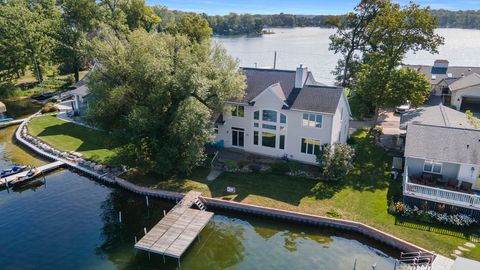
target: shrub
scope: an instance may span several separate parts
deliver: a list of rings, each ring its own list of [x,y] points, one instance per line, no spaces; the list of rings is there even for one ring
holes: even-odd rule
[[[271,167],[272,172],[276,174],[285,174],[290,171],[290,170],[289,166],[287,162],[276,162],[272,164]]]
[[[317,157],[317,161],[320,166],[320,171],[325,180],[338,180],[346,175],[353,167],[352,163],[354,155],[354,149],[350,146],[346,144],[341,143],[337,143],[333,145],[327,144],[323,145],[321,152]]]
[[[301,166],[302,165],[297,162],[293,162],[294,161],[286,163],[288,164],[289,170],[291,172],[298,172],[300,170]]]
[[[251,164],[248,166],[251,171],[255,173],[257,173],[261,170],[261,166],[257,164]]]
[[[350,138],[349,136],[346,142],[347,144],[352,145],[356,144],[357,141],[356,140],[354,136],[350,136]]]
[[[238,163],[238,167],[242,169],[243,168],[247,166],[249,166],[247,165],[251,162],[247,160],[240,160]]]
[[[53,112],[59,111],[58,110],[58,109],[53,103],[49,102],[47,103],[43,106],[43,107],[41,111],[42,114]]]
[[[429,210],[423,210],[418,208],[417,206],[411,207],[401,202],[398,202],[393,205],[389,205],[389,211],[394,214],[404,217],[421,221],[427,223],[438,223],[450,226],[461,227],[467,227],[472,225],[478,222],[475,218],[464,214],[455,214],[439,213],[435,211]]]
[[[228,170],[234,170],[238,169],[238,165],[237,162],[229,160],[227,161],[225,161],[225,166],[226,166]]]

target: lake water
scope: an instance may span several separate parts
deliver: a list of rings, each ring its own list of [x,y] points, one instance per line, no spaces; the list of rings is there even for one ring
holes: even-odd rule
[[[339,56],[328,50],[329,42],[329,36],[334,33],[335,29],[317,28],[273,28],[274,34],[255,37],[242,36],[230,37],[215,37],[214,40],[225,47],[230,55],[239,59],[241,67],[254,67],[256,62],[258,67],[273,67],[274,52],[277,51],[277,69],[294,69],[301,64],[308,67],[314,74],[317,80],[324,83],[332,84],[334,79],[331,73],[337,62]],[[448,59],[452,65],[480,66],[480,57],[478,50],[480,43],[480,30],[452,29],[437,29],[437,33],[445,37],[445,44],[439,50],[439,54],[432,55],[426,52],[409,53],[404,63],[411,64],[417,64],[432,65],[435,59]]]
[[[173,206],[169,203],[150,199],[150,207],[146,207],[145,198],[128,193],[120,189],[109,187],[67,170],[60,170],[46,176],[46,182],[36,181],[18,190],[0,189],[0,270],[31,269],[174,269],[178,267],[176,260],[170,259],[164,264],[161,256],[152,255],[150,260],[147,253],[133,249],[135,237],[143,237],[143,228],[151,229],[163,216],[163,210],[168,210]],[[217,212],[213,218],[181,259],[181,269],[347,269],[352,269],[356,258],[358,269],[370,269],[374,263],[378,269],[392,269],[399,252],[358,236],[322,228],[297,225],[274,220]],[[0,170],[14,163],[38,165],[46,163],[11,142],[15,127],[0,129]],[[10,112],[11,117],[20,117],[35,109],[27,106]],[[122,224],[118,219],[118,212],[122,212]]]

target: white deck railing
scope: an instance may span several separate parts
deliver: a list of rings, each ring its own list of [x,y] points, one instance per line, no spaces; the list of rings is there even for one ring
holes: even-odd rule
[[[410,183],[408,175],[408,167],[405,167],[404,178],[404,195],[425,199],[457,206],[469,208],[474,209],[480,209],[480,195],[470,194],[454,191],[441,188],[432,187],[418,184]]]

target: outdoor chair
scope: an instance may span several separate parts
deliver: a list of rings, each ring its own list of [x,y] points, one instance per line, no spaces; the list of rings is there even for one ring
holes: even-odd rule
[[[463,181],[460,185],[460,191],[468,193],[471,193],[472,183]]]
[[[457,179],[450,178],[447,183],[446,189],[455,190],[459,189],[458,188],[458,186],[459,180]]]
[[[433,175],[428,173],[424,173],[423,172],[422,177],[424,180],[424,184],[428,186],[435,186],[437,181],[436,182],[436,177]]]

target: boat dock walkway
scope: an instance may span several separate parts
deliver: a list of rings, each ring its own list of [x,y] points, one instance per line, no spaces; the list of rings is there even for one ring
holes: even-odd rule
[[[15,120],[8,121],[2,122],[0,122],[0,129],[8,127],[13,125],[20,124],[24,121],[26,120],[24,119],[17,119]]]
[[[42,173],[44,173],[55,170],[64,165],[64,162],[60,161],[55,161],[55,162],[44,165],[36,168],[38,170]],[[29,170],[25,170],[21,172],[1,179],[0,180],[0,186],[6,185],[19,177],[23,177],[26,176]]]
[[[202,209],[203,204],[199,202],[200,192],[190,191],[184,197],[175,207],[171,209],[161,221],[157,224],[139,241],[135,244],[135,248],[154,253],[179,259],[210,220],[214,214],[203,210],[198,210],[190,208],[193,204],[197,204]]]

